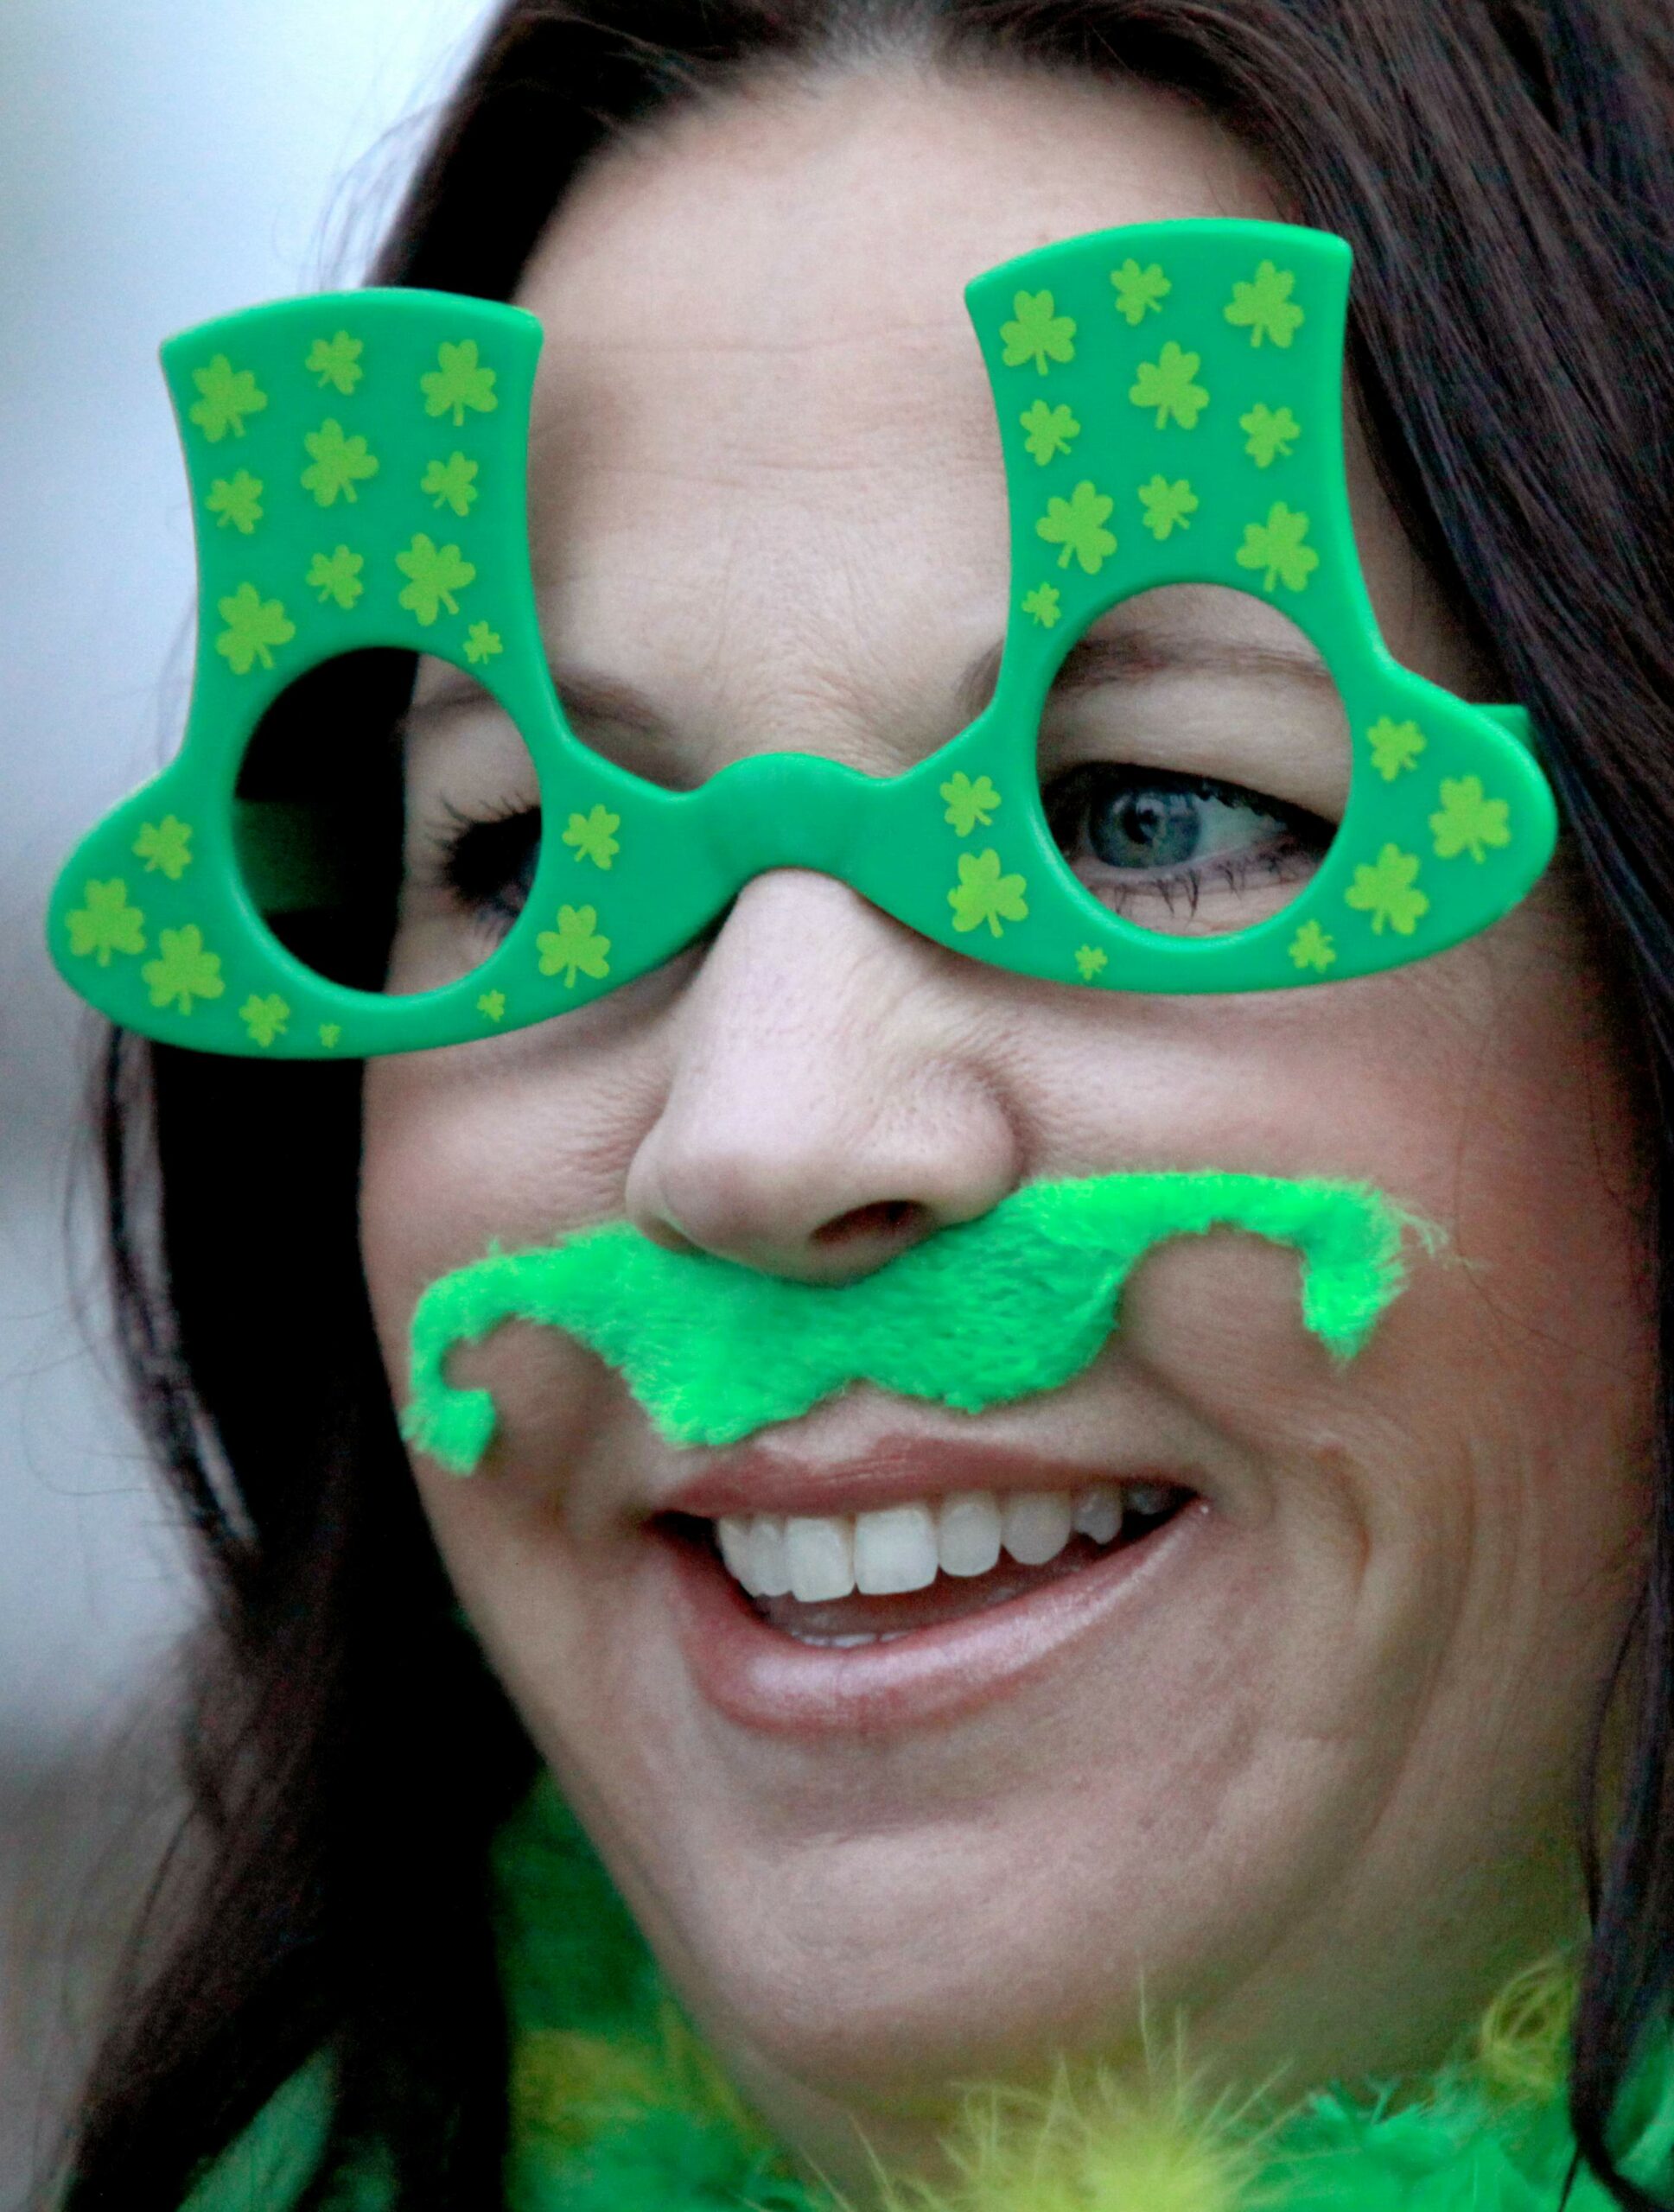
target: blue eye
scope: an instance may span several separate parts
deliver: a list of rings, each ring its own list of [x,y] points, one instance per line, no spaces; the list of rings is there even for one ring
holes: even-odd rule
[[[1333,825],[1314,813],[1229,781],[1183,772],[1106,762],[1088,762],[1054,778],[1043,794],[1048,824],[1064,857],[1101,901],[1122,912],[1148,896],[1194,912],[1206,893],[1237,893],[1253,883],[1292,882],[1310,873],[1332,840]]]
[[[1110,866],[1126,868],[1177,866],[1195,858],[1204,840],[1204,810],[1200,793],[1156,785],[1112,785],[1097,791],[1087,807],[1087,837],[1096,857]]]

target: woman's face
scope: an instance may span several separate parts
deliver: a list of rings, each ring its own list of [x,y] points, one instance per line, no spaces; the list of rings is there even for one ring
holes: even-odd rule
[[[1181,2005],[1215,2067],[1308,2077],[1429,2061],[1505,1973],[1576,1923],[1571,1824],[1582,1758],[1636,1573],[1651,1386],[1634,1119],[1607,994],[1575,904],[1555,879],[1499,926],[1448,955],[1373,979],[1250,997],[1146,998],[1048,985],[960,957],[908,932],[833,879],[785,869],[754,880],[706,941],[601,1002],[496,1041],[372,1063],[366,1077],[363,1215],[366,1270],[396,1390],[421,1287],[477,1255],[626,1217],[653,1239],[801,1281],[846,1281],[1031,1180],[1139,1169],[1223,1169],[1366,1179],[1447,1232],[1356,1362],[1335,1367],[1298,1324],[1293,1256],[1233,1235],[1167,1247],[1132,1281],[1118,1333],[1072,1385],[974,1418],[858,1389],[728,1453],[669,1447],[606,1367],[559,1332],[509,1329],[457,1364],[500,1398],[502,1441],[474,1480],[414,1467],[440,1548],[486,1649],[678,1986],[736,2073],[794,2142],[852,2173],[851,2123],[904,2153],[942,2113],[950,2081],[1029,2072],[1059,2051],[1119,2053]],[[531,465],[535,568],[551,658],[583,736],[648,778],[690,786],[745,754],[800,748],[886,775],[921,757],[970,719],[967,673],[1002,636],[1009,591],[999,446],[961,287],[1006,257],[1094,228],[1161,218],[1280,213],[1248,157],[1164,95],[1025,75],[942,76],[902,69],[761,90],[687,117],[596,165],[549,232],[519,296],[547,327]],[[1142,1481],[1190,1500],[1136,1541],[1078,1541],[1051,1567],[808,1608],[746,1598],[705,1541],[722,1511],[825,1515]],[[1251,709],[1323,746],[1335,711],[1270,608],[1199,594],[1104,621],[1119,650],[1051,709],[1042,752],[1094,759],[1125,729]],[[1474,696],[1493,695],[1357,451],[1351,466],[1360,551],[1386,639],[1404,663]],[[409,795],[421,837],[532,799],[517,741],[497,716],[419,710]],[[421,967],[437,930],[490,931],[432,887],[410,896],[395,959]]]

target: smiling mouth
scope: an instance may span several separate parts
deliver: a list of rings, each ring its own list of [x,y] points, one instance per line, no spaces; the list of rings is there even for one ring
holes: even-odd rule
[[[735,1514],[709,1520],[678,1513],[664,1516],[665,1529],[685,1546],[705,1553],[741,1591],[760,1621],[804,1644],[840,1650],[888,1642],[1020,1599],[1143,1543],[1170,1522],[1197,1494],[1175,1482],[1145,1480],[1096,1484],[1073,1491],[968,1492],[907,1502],[850,1515]]]

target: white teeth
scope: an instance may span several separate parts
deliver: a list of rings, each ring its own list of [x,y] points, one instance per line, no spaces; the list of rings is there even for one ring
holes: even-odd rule
[[[792,1627],[787,1631],[799,1643],[825,1649],[848,1649],[897,1640],[908,1631],[898,1630],[824,1636]]]
[[[1100,1486],[1078,1494],[1072,1522],[1075,1531],[1102,1545],[1111,1543],[1120,1531],[1123,1516],[1122,1493],[1113,1486]]]
[[[771,1598],[789,1595],[791,1588],[783,1516],[761,1514],[752,1519],[746,1586],[755,1595]]]
[[[1168,1484],[1095,1484],[1080,1491],[1008,1494],[973,1491],[846,1516],[729,1515],[716,1522],[716,1541],[727,1569],[753,1598],[793,1597],[803,1604],[834,1603],[858,1590],[865,1595],[894,1595],[926,1588],[940,1573],[957,1579],[990,1573],[1004,1552],[1020,1565],[1041,1566],[1057,1557],[1076,1533],[1103,1547],[1121,1535],[1125,1513],[1154,1516],[1165,1511],[1179,1495]],[[874,1640],[869,1635],[815,1638],[840,1646]]]
[[[1007,1497],[1003,1509],[1002,1535],[1005,1548],[1020,1565],[1043,1565],[1057,1555],[1068,1542],[1073,1531],[1073,1510],[1069,1493],[1062,1491],[1041,1493],[1023,1493]]]
[[[848,1596],[855,1586],[853,1525],[844,1517],[790,1516],[786,1526],[786,1545],[791,1594],[804,1603],[835,1600]]]
[[[716,1522],[717,1539],[722,1559],[729,1573],[754,1594],[757,1594],[749,1571],[751,1516],[726,1516]]]
[[[854,1554],[856,1584],[862,1594],[900,1594],[927,1587],[935,1579],[939,1567],[935,1515],[928,1503],[914,1503],[861,1513],[856,1518]]]
[[[990,1572],[997,1563],[1002,1548],[1002,1516],[996,1499],[990,1492],[973,1492],[952,1495],[943,1501],[939,1515],[938,1554],[941,1571],[953,1577],[971,1577]]]

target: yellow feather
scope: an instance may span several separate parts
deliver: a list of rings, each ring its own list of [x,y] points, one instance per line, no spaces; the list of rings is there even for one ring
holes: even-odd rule
[[[1246,2112],[1203,2096],[1186,2071],[1178,2050],[1171,2060],[1148,2050],[1148,2075],[1140,2083],[1105,2065],[1078,2069],[1063,2063],[1044,2093],[985,2086],[968,2092],[945,2147],[952,2174],[945,2180],[882,2181],[882,2212],[1236,2212],[1257,2170],[1261,2130],[1237,2126]]]
[[[721,2120],[743,2137],[767,2140],[731,2082],[672,2000],[664,1996],[658,2005],[651,2038],[639,2039],[547,2029],[525,2031],[513,2039],[510,2094],[515,2132],[539,2134],[556,2145],[585,2145],[602,2126],[634,2119],[647,2111],[680,2109]]]
[[[1501,1990],[1478,2025],[1476,2063],[1486,2088],[1508,2101],[1550,2102],[1563,2092],[1568,2072],[1569,2043],[1577,1993],[1575,1962],[1569,1950],[1558,1950],[1524,1969]]]

